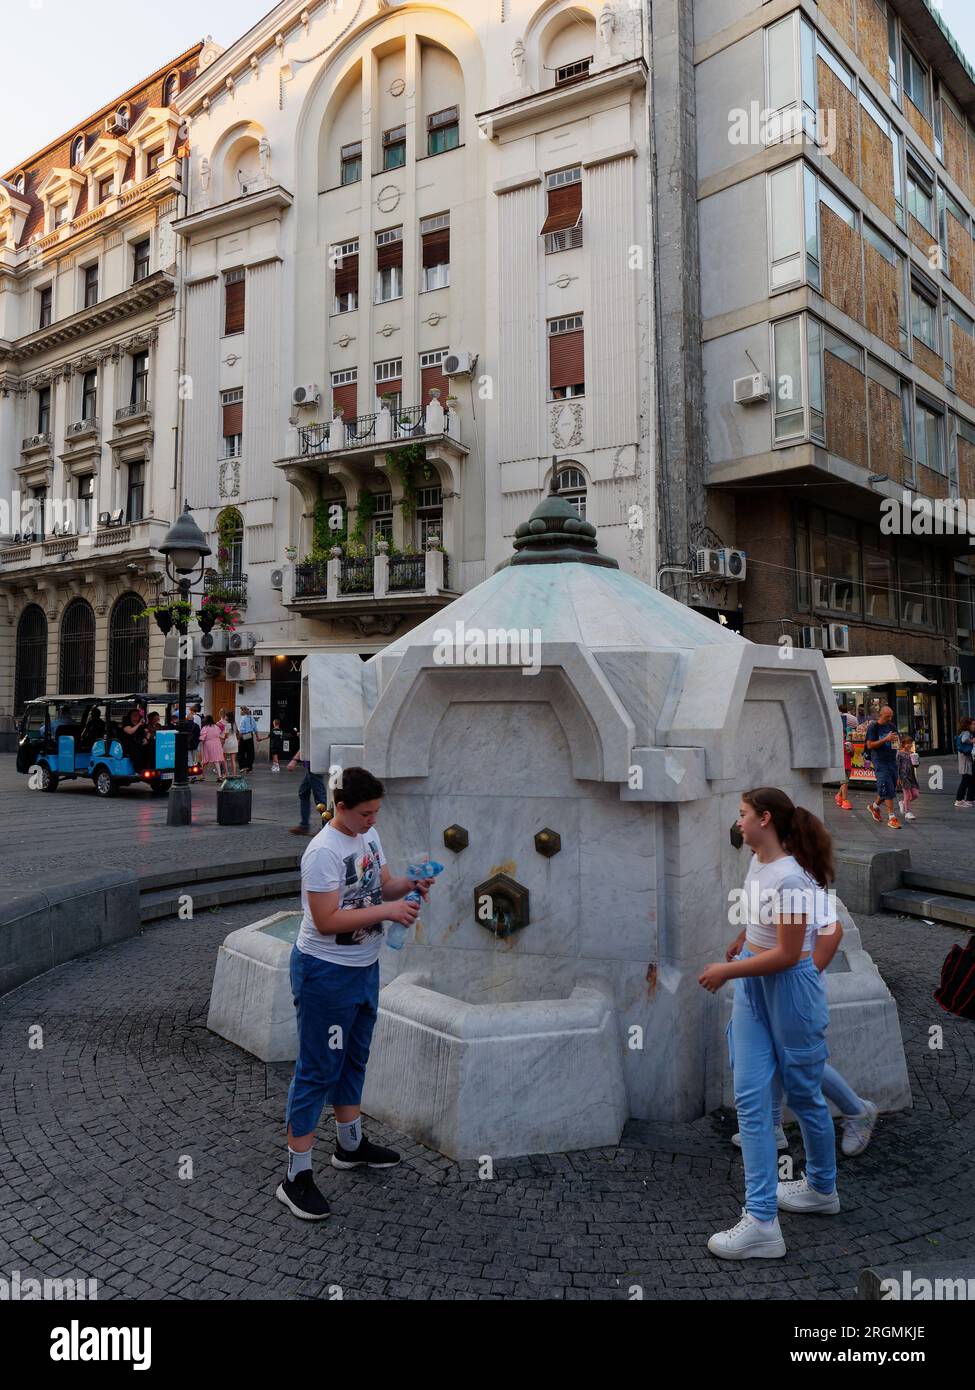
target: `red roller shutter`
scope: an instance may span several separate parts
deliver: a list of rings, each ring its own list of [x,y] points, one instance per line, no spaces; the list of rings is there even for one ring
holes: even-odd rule
[[[402,387],[401,379],[393,380],[376,383],[375,388],[376,395],[381,404],[383,395],[400,395]]]
[[[353,382],[338,386],[334,386],[332,391],[333,399],[333,412],[338,406],[342,408],[346,424],[357,417],[357,383]]]
[[[403,243],[401,239],[377,246],[377,266],[379,270],[392,267],[402,267],[403,261]]]
[[[242,402],[223,405],[223,437],[227,437],[242,434],[242,417],[243,407]]]
[[[424,235],[422,239],[422,266],[427,268],[450,263],[450,233],[449,228],[442,228]]]
[[[421,371],[421,388],[422,404],[425,408],[431,399],[429,393],[431,388],[439,389],[441,393],[439,400],[441,405],[445,405],[445,401],[449,390],[448,380],[443,374],[442,365],[425,367]]]
[[[335,278],[335,295],[340,296],[358,292],[359,260],[358,253],[344,256],[340,265],[336,265]]]
[[[551,335],[549,340],[550,372],[550,387],[554,389],[584,383],[584,334],[582,329],[564,333]]]
[[[582,210],[582,182],[576,182],[548,190],[548,212],[540,234],[544,234],[573,227],[578,223]]]
[[[225,324],[224,331],[225,335],[236,334],[244,331],[245,323],[245,281],[243,279],[225,284]]]

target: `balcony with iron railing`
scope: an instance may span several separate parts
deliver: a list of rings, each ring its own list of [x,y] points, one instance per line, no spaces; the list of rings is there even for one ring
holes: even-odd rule
[[[116,426],[124,425],[138,421],[149,419],[151,415],[151,404],[148,398],[141,398],[116,410],[114,417]]]
[[[345,557],[337,546],[329,560],[295,565],[293,591],[285,599],[286,606],[294,610],[324,616],[387,614],[429,612],[450,602],[455,595],[449,589],[449,568],[447,555],[432,544],[423,554],[390,555],[384,551],[372,557]]]
[[[339,414],[329,422],[317,422],[296,428],[298,446],[297,457],[345,453],[352,451],[382,448],[434,438],[445,438],[461,445],[458,413],[441,406],[437,400],[432,400],[428,406],[413,406],[394,409],[384,406],[377,412],[358,416],[346,422]]]
[[[234,604],[240,608],[245,608],[247,600],[247,575],[242,573],[229,575],[209,573],[204,575],[203,588],[204,597],[208,595]]]

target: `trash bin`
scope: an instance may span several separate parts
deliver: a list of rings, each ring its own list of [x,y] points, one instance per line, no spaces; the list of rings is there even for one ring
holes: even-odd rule
[[[226,778],[218,791],[217,800],[217,824],[228,826],[243,825],[251,822],[252,792],[244,777]]]

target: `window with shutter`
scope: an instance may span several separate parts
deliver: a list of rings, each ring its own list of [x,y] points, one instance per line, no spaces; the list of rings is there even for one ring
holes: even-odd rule
[[[402,358],[386,360],[375,364],[375,391],[378,403],[377,408],[384,403],[383,398],[392,398],[385,401],[391,410],[398,410],[401,403],[402,375]]]
[[[357,369],[352,368],[332,373],[331,378],[333,416],[337,409],[341,408],[347,427],[356,418],[357,410]]]
[[[242,452],[243,392],[241,388],[221,393],[222,413],[222,429],[225,458],[238,457]]]
[[[380,303],[401,297],[403,280],[402,275],[403,254],[402,227],[377,233],[377,259],[376,302]]]
[[[554,400],[584,395],[585,387],[584,358],[584,335],[581,314],[550,321],[549,332],[550,398]]]
[[[552,180],[559,176],[551,176],[547,193],[547,215],[540,234],[546,237],[557,232],[565,232],[578,227],[581,221],[582,209],[582,186],[580,178],[570,182],[561,182],[555,185]]]
[[[421,242],[422,292],[449,286],[450,240],[449,218],[445,215],[441,217],[426,219],[421,223]]]
[[[420,357],[421,379],[421,403],[424,407],[431,401],[430,392],[431,388],[440,390],[439,404],[444,405],[449,391],[449,383],[443,372],[443,361],[447,354],[447,348],[424,353]]]
[[[334,305],[333,312],[338,313],[351,311],[358,307],[358,288],[359,268],[358,241],[352,241],[332,247],[332,259],[335,269]]]
[[[226,273],[225,278],[225,316],[224,335],[243,333],[245,326],[245,274],[243,270]]]

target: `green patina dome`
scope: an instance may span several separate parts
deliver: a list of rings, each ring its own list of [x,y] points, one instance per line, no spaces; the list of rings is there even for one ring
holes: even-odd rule
[[[580,563],[615,569],[620,568],[617,561],[598,552],[595,527],[580,518],[575,508],[556,494],[551,494],[543,499],[533,512],[529,520],[520,524],[515,531],[514,549],[517,553],[500,567],[533,564]]]

